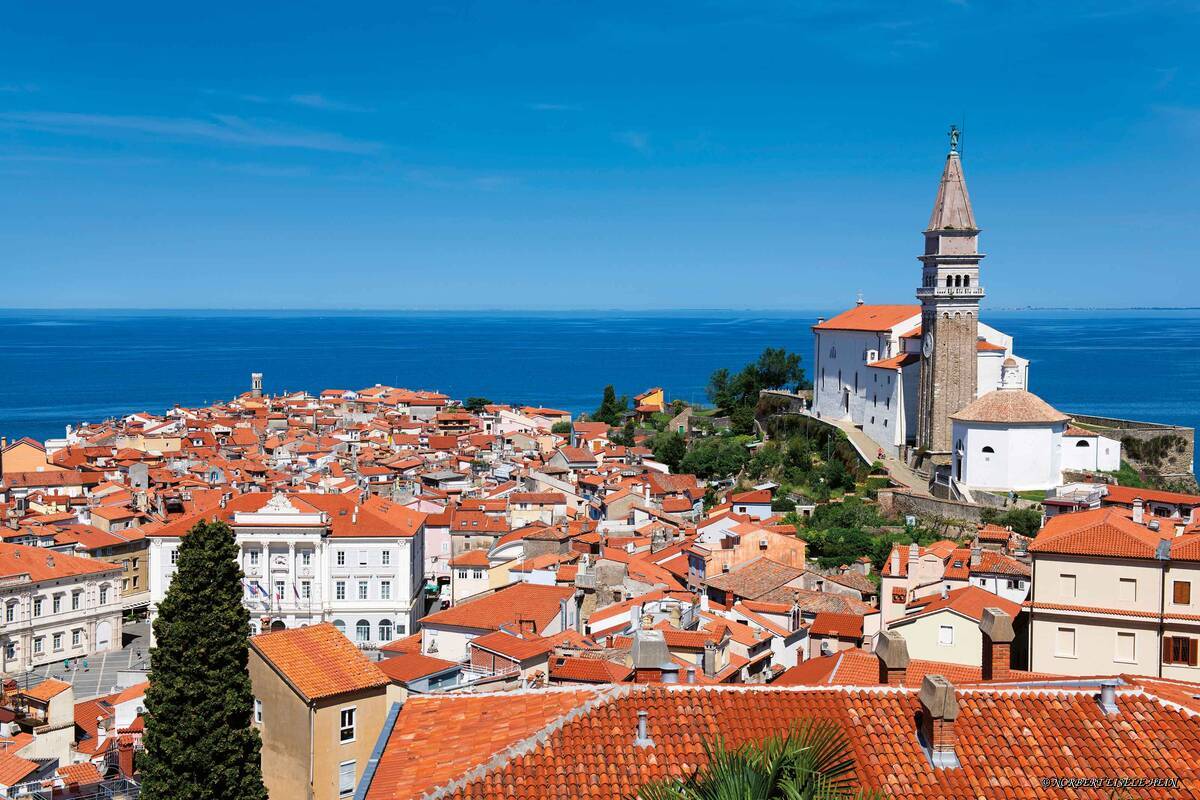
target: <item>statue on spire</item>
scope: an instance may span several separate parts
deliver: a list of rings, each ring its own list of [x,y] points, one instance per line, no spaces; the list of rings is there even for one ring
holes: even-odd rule
[[[949,129],[950,147],[950,152],[955,153],[958,149],[961,132],[956,126],[952,124]]]

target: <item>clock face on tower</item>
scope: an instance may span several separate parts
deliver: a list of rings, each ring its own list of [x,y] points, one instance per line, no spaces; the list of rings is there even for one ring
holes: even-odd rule
[[[922,348],[923,353],[927,358],[931,356],[933,351],[933,339],[932,332],[928,332],[924,334]]]

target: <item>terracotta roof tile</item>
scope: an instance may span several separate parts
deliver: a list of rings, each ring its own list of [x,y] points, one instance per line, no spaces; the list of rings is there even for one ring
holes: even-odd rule
[[[261,634],[250,639],[251,647],[288,679],[305,698],[312,700],[386,685],[390,680],[376,664],[368,660],[356,646],[330,623]]]

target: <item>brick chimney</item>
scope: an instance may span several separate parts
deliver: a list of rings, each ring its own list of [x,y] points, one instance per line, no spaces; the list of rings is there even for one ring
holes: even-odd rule
[[[897,632],[889,630],[881,632],[875,647],[875,653],[879,661],[879,680],[881,685],[898,686],[903,686],[910,659],[905,639]]]
[[[1015,636],[1012,617],[998,607],[984,608],[980,624],[982,635],[982,680],[987,681],[1008,681],[1011,676],[1011,647]]]
[[[131,777],[134,775],[134,747],[133,740],[128,737],[122,737],[117,744],[118,758],[118,767],[122,776]]]
[[[955,769],[960,766],[956,751],[956,720],[959,713],[959,708],[953,684],[942,675],[926,675],[919,692],[920,707],[919,740],[932,766],[938,769]]]

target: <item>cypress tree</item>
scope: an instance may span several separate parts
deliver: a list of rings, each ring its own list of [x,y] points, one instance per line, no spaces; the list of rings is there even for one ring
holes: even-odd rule
[[[251,724],[253,698],[248,670],[249,614],[242,604],[242,573],[238,563],[238,549],[232,529],[223,522],[200,521],[184,536],[178,553],[177,570],[153,624],[157,646],[151,650],[150,685],[146,694],[144,753],[141,766],[143,800],[267,800],[260,766],[260,736]]]

